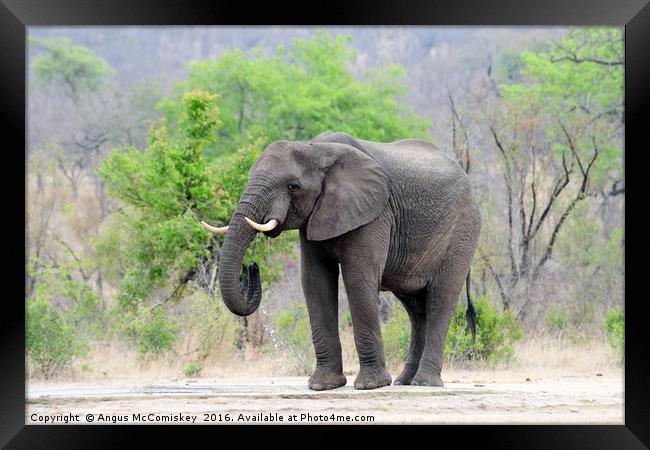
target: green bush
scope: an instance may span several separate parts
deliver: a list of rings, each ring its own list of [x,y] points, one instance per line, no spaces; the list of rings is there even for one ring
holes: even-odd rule
[[[511,311],[499,312],[493,304],[485,297],[479,297],[474,303],[477,315],[476,343],[472,346],[472,338],[465,318],[466,302],[460,302],[455,311],[450,327],[445,346],[445,358],[452,363],[471,360],[478,361],[491,365],[495,365],[504,362],[510,362],[514,356],[514,348],[512,344],[523,337],[521,328],[512,315]]]
[[[177,339],[176,333],[177,329],[176,325],[168,321],[165,317],[162,309],[155,309],[148,314],[143,314],[144,319],[138,322],[135,328],[137,335],[137,344],[140,357],[143,358],[149,355],[159,356],[166,352],[171,350]]]
[[[450,326],[445,345],[445,360],[454,363],[473,360],[492,365],[502,362],[510,362],[514,356],[513,342],[520,339],[523,335],[520,327],[516,322],[510,312],[499,313],[493,305],[485,298],[478,298],[475,304],[477,315],[476,343],[472,346],[472,336],[465,317],[466,307],[464,302],[460,302],[456,309]],[[407,313],[401,305],[394,308],[392,317],[385,324],[382,332],[386,361],[389,366],[394,367],[404,363],[407,355],[410,342],[411,326]]]
[[[101,336],[105,330],[105,317],[100,307],[100,297],[88,285],[73,278],[73,273],[81,263],[45,264],[41,261],[41,268],[38,274],[38,282],[35,286],[31,297],[40,299],[49,305],[57,305],[57,310],[61,315],[63,320],[73,328],[79,337],[94,337]],[[30,266],[36,265],[39,261],[32,259]]]
[[[243,325],[240,319],[229,311],[221,299],[219,294],[215,292],[212,298],[201,290],[196,290],[193,294],[185,299],[190,308],[188,325],[191,331],[198,339],[199,345],[197,349],[201,357],[206,357],[211,353],[217,353],[221,356],[227,356],[236,351],[236,344],[243,331]]]
[[[287,361],[289,365],[288,369],[293,372],[300,375],[309,375],[315,366],[315,356],[311,336],[311,328],[307,309],[304,304],[296,302],[291,302],[283,309],[276,313],[275,328],[275,339],[278,350],[283,351],[287,351],[289,355]]]
[[[351,313],[350,309],[347,309],[342,313],[340,322],[342,330],[343,329],[344,330],[348,329],[352,327],[352,320]]]
[[[384,325],[382,333],[386,362],[389,367],[396,367],[404,363],[407,355],[410,342],[411,325],[407,314],[403,307],[399,306],[393,308],[393,313],[391,317]]]
[[[567,325],[568,321],[568,317],[565,311],[557,310],[552,310],[547,314],[546,319],[546,324],[548,329],[551,333],[555,335],[559,335],[563,331]]]
[[[193,361],[183,370],[183,374],[187,377],[193,377],[198,376],[199,372],[203,369],[204,365],[203,362],[199,361]]]
[[[609,310],[604,324],[606,341],[609,346],[622,354],[624,349],[625,326],[624,317],[624,309],[620,308],[613,308]]]
[[[77,358],[84,356],[88,350],[87,338],[102,334],[105,318],[100,309],[100,301],[98,295],[88,286],[72,277],[73,270],[77,267],[77,263],[53,265],[40,262],[41,267],[31,296],[26,301],[26,347],[30,360],[41,375],[47,378],[57,375]],[[34,257],[27,269],[31,271],[38,262]]]
[[[123,310],[132,310],[151,301],[159,289],[178,285],[180,280],[193,273],[199,261],[211,258],[212,250],[225,238],[215,237],[201,226],[199,220],[205,220],[218,225],[228,223],[248,180],[248,171],[262,150],[261,141],[253,139],[239,147],[239,151],[226,160],[208,161],[204,155],[204,148],[216,139],[221,119],[216,96],[194,89],[183,96],[182,111],[177,128],[170,130],[162,123],[150,129],[148,147],[142,151],[132,147],[116,149],[103,160],[99,173],[106,184],[108,194],[121,205],[123,214],[115,215],[97,243],[98,257],[110,271],[122,277],[117,299]],[[267,282],[280,277],[281,260],[272,256],[288,252],[296,238],[296,232],[288,232],[274,239],[272,249],[266,238],[260,237],[249,247],[244,262],[250,264],[256,253],[266,256],[267,262],[261,265],[261,278]]]
[[[26,348],[30,362],[34,363],[37,369],[46,379],[58,374],[72,362],[76,357],[84,355],[88,350],[86,342],[78,338],[75,329],[65,321],[63,315],[51,307],[45,299],[39,296],[27,300],[26,323]]]

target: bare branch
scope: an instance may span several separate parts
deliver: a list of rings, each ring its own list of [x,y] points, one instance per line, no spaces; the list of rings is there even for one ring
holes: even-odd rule
[[[578,202],[586,197],[589,178],[589,173],[600,152],[596,144],[595,137],[592,138],[594,153],[587,166],[583,171],[583,179],[579,189],[575,197],[565,210],[558,221],[553,230],[550,241],[547,245],[544,255],[537,265],[534,271],[533,278],[537,278],[540,270],[543,266],[551,257],[557,236],[566,219],[575,207]]]
[[[624,60],[604,60],[596,58],[589,57],[585,57],[579,58],[575,54],[571,54],[557,58],[551,58],[551,62],[554,63],[567,60],[573,62],[577,64],[588,62],[594,63],[602,65],[611,66],[624,65]]]
[[[81,258],[77,256],[77,255],[68,243],[57,237],[53,238],[60,244],[66,248],[69,253],[73,258],[78,265],[77,269],[78,269],[81,275],[84,282],[87,282],[95,271],[95,269],[88,274],[81,266],[83,262],[82,262]]]
[[[502,282],[500,277],[497,273],[487,256],[478,248],[478,253],[480,257],[484,262],[491,274],[497,285],[500,297],[501,297],[504,309],[509,309],[510,305],[510,300],[506,293]]]
[[[462,118],[459,114],[452,96],[449,91],[448,95],[451,113],[452,115],[452,146],[461,166],[464,168],[466,173],[469,173],[470,167],[469,143],[470,138]],[[457,140],[457,124],[463,134],[463,142],[462,146],[459,146]],[[465,160],[463,162],[463,155],[465,156]]]
[[[500,152],[506,168],[504,174],[504,178],[506,185],[508,197],[508,223],[509,227],[508,242],[508,246],[511,269],[513,276],[518,276],[518,268],[517,268],[514,256],[514,251],[512,246],[513,240],[513,213],[512,209],[513,205],[512,178],[512,169],[510,160],[493,126],[489,126],[497,147]]]
[[[532,173],[531,184],[532,204],[528,227],[526,235],[530,235],[535,214],[536,210],[537,197],[536,188],[536,156],[535,149],[533,145],[530,146],[532,165]]]
[[[567,139],[569,146],[571,150],[583,176],[585,176],[586,173],[580,160],[577,150],[571,137],[568,131],[562,122],[561,121],[559,122],[564,134]]]
[[[568,168],[566,164],[566,153],[563,151],[562,158],[562,164],[564,171],[564,175],[558,179],[549,199],[532,232],[529,236],[530,240],[537,234],[559,195],[566,187],[569,183],[570,179],[570,175],[572,172],[572,168]]]
[[[625,187],[618,187],[619,183],[623,183],[623,179],[618,179],[620,180],[616,180],[612,186],[610,191],[604,194],[604,195],[609,196],[615,196],[626,193],[625,192]]]
[[[547,261],[551,257],[555,242],[556,242],[556,238],[560,230],[566,219],[574,208],[578,201],[585,197],[579,193],[573,200],[566,209],[555,226],[552,233],[551,238],[548,244],[544,255],[535,268],[533,275],[533,279],[536,279],[538,275],[540,270]]]
[[[188,273],[181,281],[174,290],[171,295],[154,305],[150,308],[150,312],[153,312],[153,310],[165,304],[169,301],[174,298],[178,295],[180,290],[182,292],[186,286],[188,281],[189,281],[188,277]]]

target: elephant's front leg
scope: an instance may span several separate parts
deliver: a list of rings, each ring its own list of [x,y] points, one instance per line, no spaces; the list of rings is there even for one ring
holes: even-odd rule
[[[303,289],[309,313],[313,341],[317,362],[315,371],[308,381],[308,388],[315,390],[325,390],[332,389],[345,385],[347,381],[342,369],[342,358],[338,327],[338,279],[339,271],[337,262],[320,253],[314,245],[301,238],[301,273]]]
[[[385,257],[378,259],[377,246],[354,246],[342,262],[341,266],[352,318],[355,343],[360,362],[360,371],[354,383],[355,389],[373,389],[390,385],[393,380],[386,368],[383,344],[381,333],[378,306],[379,290]]]
[[[360,363],[360,371],[354,383],[355,389],[373,389],[392,384],[392,378],[386,369],[383,345],[381,334],[378,307],[378,299],[377,280],[369,279],[367,273],[351,273],[343,266],[343,276],[351,311],[355,343]]]

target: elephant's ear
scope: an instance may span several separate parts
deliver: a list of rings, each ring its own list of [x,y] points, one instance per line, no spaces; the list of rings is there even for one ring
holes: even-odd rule
[[[308,222],[307,229],[307,239],[315,241],[330,239],[350,231],[370,222],[382,212],[389,198],[389,179],[382,167],[373,159],[357,149],[349,145],[334,143],[313,143],[322,155],[321,167],[324,172],[322,191]]]

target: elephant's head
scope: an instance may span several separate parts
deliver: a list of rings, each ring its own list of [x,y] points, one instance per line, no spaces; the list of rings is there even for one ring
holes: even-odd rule
[[[258,308],[262,296],[259,270],[256,264],[244,268],[243,280],[240,282],[240,271],[245,253],[256,232],[261,232],[270,237],[277,237],[283,230],[305,228],[307,239],[317,241],[330,239],[352,230],[373,220],[382,212],[388,200],[388,179],[382,167],[374,160],[356,148],[343,144],[324,142],[277,141],[268,146],[262,153],[249,172],[249,181],[227,227],[215,228],[203,223],[212,232],[227,234],[221,251],[219,278],[221,294],[226,305],[234,313],[241,316],[249,315]]]

